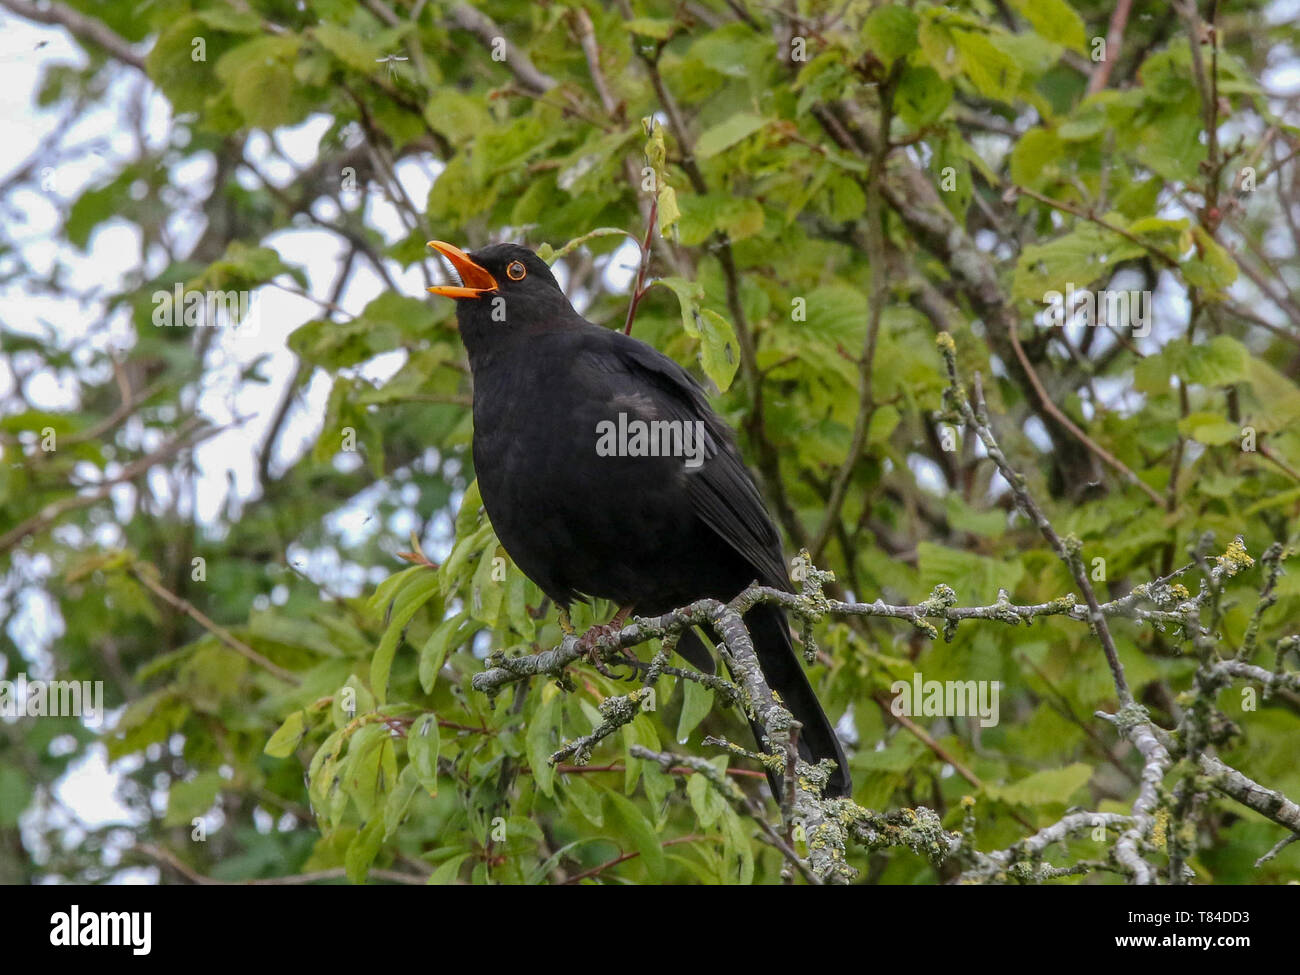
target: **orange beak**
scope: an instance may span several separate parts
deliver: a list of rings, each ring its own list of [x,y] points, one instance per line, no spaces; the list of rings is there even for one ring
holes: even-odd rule
[[[426,289],[431,293],[455,299],[480,298],[483,294],[498,289],[497,282],[489,272],[474,262],[465,252],[451,244],[436,240],[428,242],[427,246],[433,248],[449,261],[461,279],[462,286],[437,286]]]

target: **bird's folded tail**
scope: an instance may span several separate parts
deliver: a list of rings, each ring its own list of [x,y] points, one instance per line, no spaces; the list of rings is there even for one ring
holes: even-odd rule
[[[793,645],[784,611],[774,605],[760,604],[746,614],[745,621],[769,688],[779,695],[783,704],[802,725],[798,741],[799,757],[813,764],[825,758],[834,760],[838,766],[831,773],[825,793],[828,797],[850,796],[852,785],[847,761],[840,742],[808,679],[807,673]],[[764,747],[764,732],[762,726],[751,720],[751,728],[760,747]],[[776,796],[781,796],[780,776],[769,773],[768,778]]]
[[[784,705],[802,725],[798,747],[801,759],[813,763],[827,757],[837,762],[837,769],[832,772],[824,794],[830,797],[849,796],[852,788],[846,757],[832,725],[810,684],[805,670],[793,646],[784,612],[777,607],[760,603],[746,614],[745,622],[769,688],[779,695]],[[704,673],[715,673],[713,657],[692,628],[682,631],[676,652]],[[756,722],[749,721],[756,743],[766,752],[764,728]],[[781,776],[769,771],[767,780],[778,800],[782,794]]]
[[[852,787],[846,757],[832,725],[810,683],[805,669],[794,648],[784,612],[778,607],[761,604],[746,613],[745,622],[751,636],[769,688],[779,695],[783,704],[802,725],[798,741],[799,757],[811,763],[832,758],[838,765],[832,772],[824,793],[829,797],[848,796]],[[769,781],[776,795],[780,796],[780,777],[769,773]],[[761,726],[751,722],[757,742],[762,746],[764,733]]]

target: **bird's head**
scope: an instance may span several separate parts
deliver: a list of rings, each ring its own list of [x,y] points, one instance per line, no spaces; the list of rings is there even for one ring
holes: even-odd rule
[[[493,299],[502,297],[511,304],[516,299],[547,304],[557,298],[566,300],[548,265],[529,249],[512,243],[492,244],[472,253],[467,253],[453,245],[440,241],[432,241],[427,244],[445,258],[458,274],[461,284],[457,286],[438,286],[427,288],[431,293],[455,299],[463,305],[470,303],[494,304]]]
[[[458,274],[462,284],[430,287],[429,292],[456,300],[459,332],[469,354],[471,369],[475,368],[503,344],[540,334],[584,326],[585,322],[568,301],[546,262],[525,247],[510,243],[492,244],[469,254],[440,240],[428,244],[447,260]]]

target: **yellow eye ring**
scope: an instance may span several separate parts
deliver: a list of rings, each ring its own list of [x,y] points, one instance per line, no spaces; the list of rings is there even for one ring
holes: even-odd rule
[[[520,261],[514,261],[509,264],[506,270],[507,275],[511,280],[518,281],[523,279],[527,273],[525,266]]]

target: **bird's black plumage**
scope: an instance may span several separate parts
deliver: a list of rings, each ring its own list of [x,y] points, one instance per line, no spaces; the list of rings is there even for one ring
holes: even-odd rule
[[[707,596],[728,601],[755,580],[769,586],[790,589],[779,538],[725,423],[713,412],[701,387],[686,370],[644,342],[585,321],[572,307],[545,263],[528,249],[511,244],[495,244],[468,255],[437,243],[470,287],[430,289],[458,298],[457,320],[473,374],[474,462],[484,506],[502,545],[521,570],[562,606],[585,597],[608,598],[643,615],[656,615]],[[795,653],[783,610],[760,604],[745,616],[765,678],[802,726],[799,745],[805,759],[837,761],[828,793],[847,794],[850,784],[844,753]],[[692,465],[681,456],[602,456],[597,449],[602,422],[619,423],[619,413],[628,421],[678,421],[702,436]],[[713,660],[693,632],[677,648],[693,665],[713,671]]]

